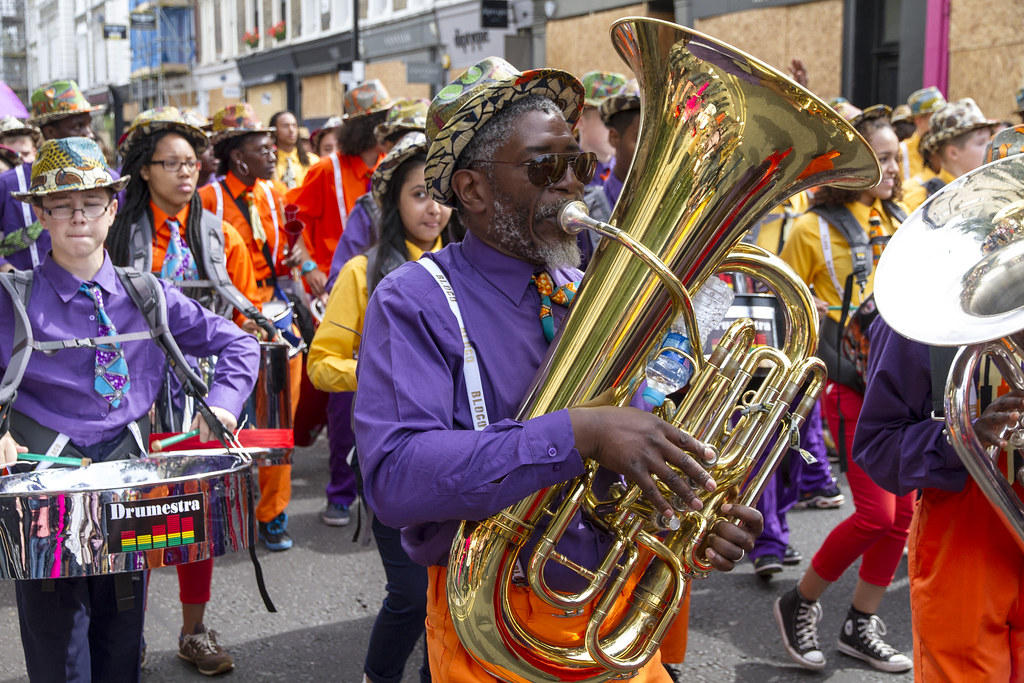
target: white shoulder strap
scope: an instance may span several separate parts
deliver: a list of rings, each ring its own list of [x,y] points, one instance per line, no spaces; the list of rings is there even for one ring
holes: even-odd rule
[[[340,160],[337,153],[332,153],[330,157],[332,162],[334,175],[334,180],[336,192],[336,197],[343,233],[345,229],[347,221],[347,214],[345,197],[341,174]]]
[[[840,301],[844,299],[844,288],[840,283],[837,276],[832,251],[830,228],[828,222],[822,217],[818,215],[819,233],[824,260],[831,279]]]
[[[28,192],[28,181],[25,175],[24,167],[21,163],[15,166],[19,189],[19,192]],[[30,226],[34,221],[29,202],[20,202],[23,215],[24,225],[26,227]],[[33,268],[39,265],[40,261],[36,241],[29,245],[29,250]]]
[[[216,202],[215,212],[219,221],[223,221],[224,210],[223,203],[223,192],[220,182],[214,182],[213,186],[215,194]]]
[[[901,153],[903,165],[903,180],[909,180],[911,176],[909,157],[909,146],[905,139],[899,143],[899,146]]]
[[[479,431],[488,426],[489,422],[482,385],[478,355],[468,337],[459,306],[453,288],[441,270],[433,260],[428,258],[422,258],[415,262],[426,269],[438,283],[448,301],[451,310],[459,325],[464,347],[464,368],[467,396],[472,414],[474,429]]]
[[[280,231],[278,210],[275,204],[271,189],[271,185],[268,181],[262,180],[259,183],[267,199],[270,209],[274,230],[275,237],[274,246],[274,252],[273,256],[276,263],[278,245],[280,241]]]

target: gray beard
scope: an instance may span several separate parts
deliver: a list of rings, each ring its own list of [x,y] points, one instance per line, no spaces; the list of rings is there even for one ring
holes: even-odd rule
[[[530,240],[524,228],[529,222],[530,218],[528,211],[521,208],[514,208],[512,197],[494,188],[494,215],[492,223],[498,243],[502,250],[533,263],[541,264],[548,268],[579,268],[582,256],[574,236],[562,232],[562,238],[553,243],[535,243]],[[534,224],[555,216],[565,202],[541,205],[533,216]]]

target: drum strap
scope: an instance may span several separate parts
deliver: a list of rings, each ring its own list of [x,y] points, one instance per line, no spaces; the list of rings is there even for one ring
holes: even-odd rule
[[[339,152],[330,155],[332,163],[337,205],[340,217],[341,229],[342,235],[346,229],[347,219],[346,200],[345,196],[340,164]]]
[[[421,258],[416,262],[428,271],[439,284],[459,327],[464,347],[464,374],[466,385],[466,391],[474,429],[479,432],[488,426],[489,420],[485,403],[479,364],[479,357],[468,336],[454,290],[450,283],[435,261],[429,258]]]
[[[28,192],[28,185],[24,165],[19,164],[15,170],[20,192]],[[26,228],[33,223],[33,218],[29,203],[23,202],[21,206],[23,216],[24,224]],[[28,247],[33,268],[40,264],[40,259],[36,242],[34,241]]]

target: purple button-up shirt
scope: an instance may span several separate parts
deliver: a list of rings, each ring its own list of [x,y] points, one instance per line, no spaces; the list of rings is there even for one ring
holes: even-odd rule
[[[122,343],[132,385],[116,409],[93,389],[96,350],[88,348],[64,349],[51,356],[34,351],[20,385],[14,408],[45,426],[67,434],[74,445],[86,447],[112,439],[128,425],[148,412],[163,381],[164,355],[153,340]],[[231,322],[207,311],[173,287],[161,282],[167,302],[167,317],[171,333],[185,353],[197,356],[218,355],[216,374],[206,401],[238,415],[255,382],[259,360],[259,343]],[[93,300],[78,290],[83,281],[62,269],[48,254],[35,272],[28,313],[36,341],[51,341],[98,336],[98,327]],[[107,256],[93,281],[104,291],[104,309],[120,334],[148,330],[145,319],[122,286]],[[0,373],[6,369],[12,353],[14,310],[6,292],[0,294],[0,320],[8,321],[0,337]]]
[[[364,253],[376,242],[379,237],[372,223],[372,219],[363,207],[362,202],[357,202],[347,218],[344,232],[339,240],[333,255],[327,286],[327,292],[331,291],[338,275],[343,267],[351,258]]]
[[[596,167],[594,177],[588,185],[589,186],[601,187],[605,182],[609,176],[613,174],[614,168],[616,161],[616,157],[612,156],[606,164],[597,159]]]
[[[423,257],[436,260],[454,289],[469,337],[477,353],[490,426],[474,432],[464,376],[464,348],[458,324],[438,283],[422,266],[410,262],[392,273],[376,288],[366,313],[359,362],[354,418],[360,464],[367,500],[384,524],[402,528],[403,543],[413,560],[426,565],[445,565],[459,520],[481,520],[538,490],[582,474],[583,466],[566,409],[521,422],[513,419],[548,349],[538,315],[540,298],[530,279],[536,266],[495,251],[470,232],[464,241]],[[559,549],[591,567],[608,539],[578,517]],[[551,274],[556,286],[580,277],[577,270],[556,270]],[[560,305],[552,308],[557,326],[566,314]]]
[[[866,391],[853,446],[853,458],[877,484],[888,491],[901,495],[920,488],[934,488],[950,491],[960,491],[966,483],[968,475],[956,453],[943,434],[944,423],[932,419],[931,365],[929,347],[907,339],[894,332],[879,316],[869,328],[870,349]]]
[[[608,176],[603,186],[605,194],[608,200],[610,206],[614,209],[623,188],[623,182],[619,180],[613,171]]]

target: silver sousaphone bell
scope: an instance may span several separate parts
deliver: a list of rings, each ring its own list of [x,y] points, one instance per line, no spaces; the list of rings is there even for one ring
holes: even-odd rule
[[[906,220],[886,246],[875,275],[874,294],[880,314],[895,331],[915,341],[935,346],[960,346],[946,383],[945,416],[949,440],[964,464],[1024,550],[1024,505],[996,464],[997,449],[985,450],[974,432],[970,400],[975,372],[982,358],[989,356],[1011,388],[1024,389],[1024,212],[1024,154],[993,162],[962,176],[936,193]],[[1024,424],[1008,435],[1009,444],[1018,449],[1024,446]]]

